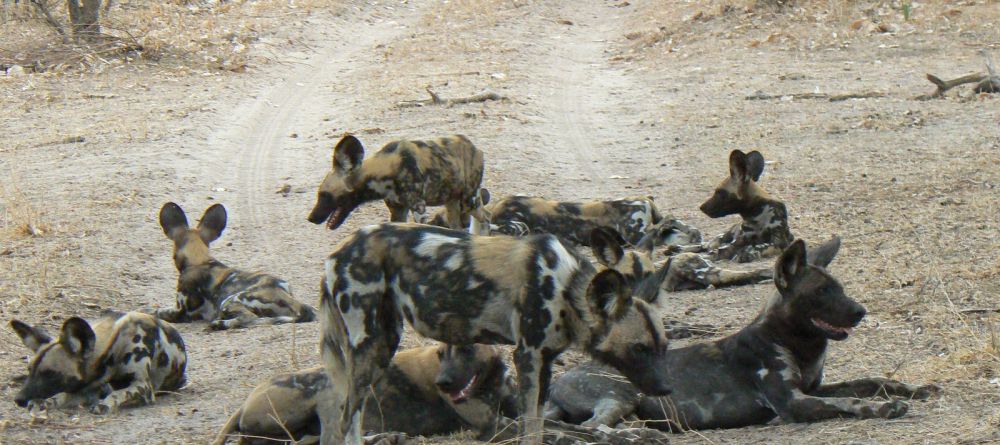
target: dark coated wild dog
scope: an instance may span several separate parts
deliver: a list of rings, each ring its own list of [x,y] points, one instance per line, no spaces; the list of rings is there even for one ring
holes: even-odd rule
[[[121,313],[105,312],[93,326],[83,319],[76,317],[69,318],[63,324],[58,338],[53,338],[42,329],[14,319],[10,325],[26,346],[35,353],[30,362],[28,379],[14,400],[18,406],[37,408],[65,408],[84,405],[97,414],[115,411],[121,406],[134,403],[153,403],[156,391],[176,391],[185,385],[186,352],[185,345],[179,333],[173,326],[150,315],[137,312]]]
[[[617,230],[630,245],[637,245],[642,239],[652,246],[668,244],[686,245],[701,242],[701,234],[697,229],[671,217],[664,217],[655,206],[652,198],[646,197],[626,198],[614,200],[585,202],[562,202],[536,197],[514,195],[490,203],[481,201],[484,207],[479,214],[484,220],[479,223],[489,227],[489,233],[480,232],[476,234],[498,233],[515,236],[523,236],[534,233],[547,233],[556,235],[575,245],[589,245],[590,235],[595,228],[603,227]],[[443,226],[441,217],[436,217],[430,224]]]
[[[326,176],[319,188],[316,204],[307,219],[314,224],[326,222],[329,229],[334,230],[340,226],[354,209],[367,202],[383,199],[390,212],[392,222],[406,222],[409,213],[413,212],[421,222],[427,206],[446,206],[448,226],[459,230],[468,224],[470,205],[480,186],[484,171],[484,156],[465,136],[457,135],[424,141],[416,140],[401,140],[390,142],[368,159],[364,159],[365,151],[360,141],[352,135],[345,135],[334,148],[332,170]]]
[[[453,346],[441,344],[401,351],[394,356],[384,378],[374,385],[371,391],[373,398],[367,403],[363,428],[368,433],[398,432],[411,436],[427,436],[453,433],[467,427],[477,430],[482,441],[494,437],[500,416],[516,417],[516,404],[512,379],[497,349],[486,345]],[[291,432],[297,444],[314,443],[319,439],[320,423],[316,408],[318,398],[326,394],[331,384],[325,370],[320,366],[294,373],[279,374],[255,389],[241,407],[232,415],[215,440],[214,445],[222,445],[233,432],[240,432],[242,444],[273,444],[278,441],[287,441]]]
[[[170,202],[162,207],[159,217],[165,235],[174,242],[173,258],[179,274],[177,289],[177,304],[176,308],[160,309],[155,310],[156,317],[172,322],[187,322],[197,320],[210,321],[209,329],[218,330],[259,325],[299,322],[309,322],[315,320],[315,309],[294,299],[287,282],[267,274],[245,272],[228,267],[209,255],[209,244],[220,237],[227,223],[227,212],[221,204],[215,204],[206,210],[197,228],[189,228],[185,213],[177,204]]]
[[[789,228],[787,210],[783,203],[772,198],[757,184],[765,165],[764,157],[757,150],[746,154],[739,150],[732,150],[729,158],[730,176],[719,185],[712,196],[700,206],[701,211],[711,218],[718,218],[738,213],[742,219],[741,223],[735,225],[725,233],[713,239],[704,245],[693,249],[681,249],[687,251],[708,251],[712,260],[734,260],[738,262],[750,262],[762,258],[776,256],[794,240]]]
[[[624,241],[618,233],[609,229],[602,228],[594,231],[591,240],[592,251],[601,266],[620,272],[632,288],[635,295],[647,301],[654,301],[658,292],[671,292],[695,289],[704,289],[710,286],[717,288],[752,284],[770,280],[774,274],[772,268],[765,268],[748,271],[729,270],[720,268],[695,253],[680,253],[659,264],[653,262],[651,250],[627,250],[623,248]]]
[[[865,308],[845,295],[843,287],[825,268],[832,260],[840,245],[837,237],[807,253],[804,242],[797,240],[777,260],[774,274],[778,293],[752,323],[737,333],[720,340],[668,351],[660,366],[666,371],[674,391],[667,397],[642,396],[635,387],[612,375],[613,371],[593,362],[571,369],[554,383],[545,412],[546,418],[582,422],[586,425],[615,425],[622,417],[634,414],[651,426],[666,430],[732,428],[765,423],[776,417],[787,422],[806,422],[845,416],[863,418],[894,418],[904,415],[909,405],[896,399],[887,402],[863,400],[878,395],[925,399],[938,389],[932,385],[919,387],[881,378],[869,378],[833,384],[821,385],[827,342],[844,340],[865,315]]]
[[[504,236],[474,236],[464,232],[417,224],[384,224],[364,227],[342,243],[326,261],[321,300],[321,357],[333,381],[352,383],[332,390],[335,396],[321,402],[318,409],[323,424],[322,443],[360,445],[367,387],[379,380],[396,350],[406,321],[418,334],[450,344],[515,344],[514,363],[517,370],[522,441],[533,444],[541,439],[542,421],[539,412],[551,375],[552,362],[563,350],[576,345],[601,362],[615,367],[649,394],[667,394],[669,390],[658,367],[651,366],[667,347],[655,310],[644,302],[632,298],[620,273],[612,271],[596,272],[590,262],[551,234],[519,238]]]

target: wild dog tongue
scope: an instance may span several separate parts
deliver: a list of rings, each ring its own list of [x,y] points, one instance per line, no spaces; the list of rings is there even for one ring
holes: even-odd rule
[[[463,401],[468,398],[472,390],[473,386],[477,380],[478,374],[472,377],[464,388],[448,393],[453,402],[459,402]]]

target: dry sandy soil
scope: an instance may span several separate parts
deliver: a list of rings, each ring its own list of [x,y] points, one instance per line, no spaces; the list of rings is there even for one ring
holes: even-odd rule
[[[851,340],[832,345],[827,368],[828,381],[877,375],[942,386],[941,397],[913,404],[909,414],[899,420],[845,420],[677,434],[676,443],[1000,443],[1000,315],[1000,207],[1000,115],[995,96],[974,95],[966,85],[935,101],[912,99],[931,90],[924,73],[952,77],[985,69],[977,50],[1000,46],[1000,2],[954,1],[914,4],[908,21],[899,2],[803,1],[789,7],[768,6],[766,1],[653,1],[395,0],[322,4],[271,3],[267,11],[234,17],[232,10],[252,3],[163,3],[183,12],[163,15],[160,32],[194,14],[212,33],[174,26],[196,37],[148,42],[158,56],[125,61],[117,54],[83,57],[44,73],[0,78],[0,191],[0,319],[21,318],[55,329],[67,316],[172,304],[176,271],[155,215],[164,201],[177,201],[196,219],[213,202],[227,205],[231,223],[212,253],[229,265],[272,272],[289,279],[298,297],[315,305],[322,260],[339,240],[360,226],[388,219],[381,204],[365,207],[334,233],[304,221],[337,139],[350,130],[374,149],[394,138],[464,133],[487,154],[486,186],[497,196],[521,192],[568,200],[650,194],[666,210],[714,235],[735,220],[710,220],[696,209],[727,172],[726,157],[732,148],[761,150],[770,162],[762,185],[788,205],[795,234],[814,243],[839,233],[845,243],[831,270],[870,312]],[[180,392],[159,397],[156,404],[102,417],[63,411],[35,420],[11,402],[29,353],[6,327],[0,333],[0,443],[206,443],[257,382],[269,375],[315,364],[318,323],[205,334],[203,324],[178,325],[189,347],[189,385]],[[735,289],[677,293],[666,309],[669,315],[733,331],[753,317],[774,286],[763,284]],[[400,108],[398,102],[426,98],[426,86],[446,98],[493,90],[509,99],[471,105]],[[46,50],[22,35],[0,43],[0,63],[25,62]],[[882,97],[834,102],[789,96],[800,93],[873,93]],[[189,51],[181,42],[227,37],[226,51]],[[233,23],[265,16],[272,20],[249,25],[249,36],[227,31]],[[38,21],[6,22],[4,37]],[[426,439],[427,443],[468,442],[461,437]],[[782,96],[771,100],[747,100],[758,92]],[[409,334],[405,346],[424,342]]]

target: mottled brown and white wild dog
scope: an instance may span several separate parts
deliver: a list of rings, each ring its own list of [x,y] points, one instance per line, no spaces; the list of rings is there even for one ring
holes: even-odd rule
[[[53,338],[41,328],[31,326],[18,320],[9,322],[22,341],[35,355],[30,361],[28,378],[14,399],[18,406],[37,408],[67,408],[82,405],[99,414],[115,411],[121,406],[136,403],[153,403],[157,391],[176,391],[185,385],[186,352],[185,345],[179,333],[173,326],[150,315],[136,312],[123,313],[105,312],[93,326],[82,318],[72,317],[65,321],[58,338]]]
[[[575,344],[599,361],[615,367],[649,394],[669,393],[664,377],[653,364],[667,347],[655,308],[631,296],[621,275],[613,270],[597,273],[589,261],[552,235],[536,235],[520,238],[505,236],[475,236],[468,233],[421,224],[383,224],[364,227],[343,242],[326,261],[321,300],[321,356],[332,381],[352,383],[332,390],[334,397],[321,399],[318,409],[323,426],[322,444],[361,444],[367,387],[379,380],[395,352],[403,332],[404,320],[420,335],[459,346],[475,343],[515,345],[514,364],[517,370],[522,442],[535,444],[541,439],[542,423],[539,412],[551,375],[552,361],[563,351]]]
[[[385,376],[371,388],[372,399],[367,403],[363,428],[372,434],[396,432],[411,436],[424,436],[448,434],[470,427],[478,432],[482,441],[494,436],[501,417],[516,417],[516,403],[512,378],[496,347],[482,345],[454,346],[440,344],[400,351],[393,358]],[[332,383],[322,365],[294,373],[279,374],[257,387],[221,430],[213,445],[222,445],[231,434],[238,432],[241,444],[269,444],[294,437],[297,444],[313,443],[319,440],[320,422],[316,409],[319,398],[325,396]],[[347,382],[335,382],[343,386]]]
[[[392,222],[406,222],[409,213],[414,213],[418,222],[423,222],[427,206],[446,206],[448,227],[456,229],[467,227],[471,204],[480,186],[484,172],[484,156],[465,136],[457,135],[428,140],[399,140],[391,142],[365,160],[365,151],[360,141],[352,135],[345,135],[334,148],[332,169],[320,185],[316,203],[307,220],[315,224],[326,222],[330,231],[338,228],[355,208],[367,202],[383,199],[390,212]]]
[[[788,225],[788,215],[785,205],[769,196],[758,184],[765,165],[764,157],[757,150],[746,154],[739,150],[732,150],[729,159],[730,175],[715,190],[714,194],[700,206],[701,211],[711,218],[718,218],[733,214],[739,214],[743,220],[725,233],[694,249],[680,249],[684,251],[708,251],[711,260],[734,260],[738,262],[750,262],[758,259],[777,255],[794,240]]]
[[[157,309],[154,313],[157,317],[171,322],[210,321],[209,329],[220,330],[259,325],[315,321],[315,309],[298,301],[292,296],[290,287],[286,281],[267,274],[241,271],[227,266],[209,255],[209,244],[220,237],[227,223],[227,212],[221,204],[214,204],[206,210],[197,228],[190,228],[185,213],[177,204],[170,202],[162,207],[159,217],[161,226],[166,236],[174,242],[173,256],[175,265],[179,273],[176,298],[177,306],[173,308]]]
[[[832,384],[822,384],[827,342],[845,340],[866,314],[865,308],[845,295],[843,286],[825,269],[840,248],[837,237],[807,252],[805,243],[799,240],[786,249],[776,263],[774,273],[777,293],[755,320],[739,332],[720,340],[667,351],[660,366],[668,373],[674,391],[667,397],[651,397],[614,375],[612,370],[593,362],[570,369],[554,383],[545,412],[546,418],[590,425],[616,425],[623,417],[635,414],[649,426],[674,431],[694,429],[733,428],[766,423],[776,417],[786,422],[807,422],[846,416],[861,418],[895,418],[906,414],[909,405],[891,396],[924,400],[939,390],[935,385],[915,386],[883,378],[867,378]],[[891,398],[887,401],[865,400],[879,396]]]
[[[589,245],[590,235],[593,230],[601,227],[613,229],[622,235],[626,242],[634,246],[643,241],[652,247],[670,244],[687,245],[701,242],[701,234],[697,229],[669,216],[664,217],[659,211],[651,197],[639,197],[587,202],[562,202],[536,197],[514,195],[490,202],[489,199],[477,201],[483,205],[481,211],[473,216],[483,220],[478,222],[490,230],[476,233],[484,234],[496,233],[515,236],[523,236],[534,233],[549,233],[576,245]],[[443,218],[438,214],[429,224],[445,227]]]

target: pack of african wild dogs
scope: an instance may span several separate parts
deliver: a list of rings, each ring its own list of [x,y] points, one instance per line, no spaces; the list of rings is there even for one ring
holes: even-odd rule
[[[730,230],[704,241],[699,230],[658,210],[651,196],[588,202],[564,202],[522,195],[492,198],[482,184],[487,165],[483,154],[466,136],[391,141],[369,157],[358,138],[346,134],[333,148],[332,167],[323,180],[307,221],[336,231],[359,205],[384,200],[392,221],[363,226],[332,248],[323,265],[318,308],[297,300],[286,281],[274,275],[237,269],[214,259],[208,248],[226,229],[227,210],[219,203],[206,209],[196,226],[173,201],[162,205],[158,223],[172,244],[177,276],[176,299],[157,309],[104,313],[96,320],[69,318],[56,335],[17,319],[9,324],[34,355],[15,403],[32,410],[87,410],[102,414],[155,402],[158,392],[184,398],[187,347],[174,323],[206,322],[208,331],[320,321],[320,364],[302,371],[276,375],[256,387],[219,430],[214,443],[402,444],[414,437],[473,430],[482,441],[537,443],[656,443],[672,432],[839,418],[895,418],[905,415],[912,401],[929,398],[940,389],[875,377],[835,383],[822,382],[828,341],[845,341],[867,313],[827,268],[839,252],[840,238],[808,243],[795,237],[789,224],[789,206],[765,192],[760,182],[767,163],[760,152],[731,151],[726,176],[699,209],[708,217],[740,217]],[[686,347],[669,348],[669,339],[690,335],[684,320],[664,319],[660,314],[677,291],[772,283],[775,293],[757,315],[736,333],[716,340],[690,340]],[[591,358],[552,378],[553,361],[571,347]],[[397,350],[406,325],[417,335],[441,342],[434,346]],[[726,268],[724,263],[774,262],[763,269]],[[512,345],[510,355],[496,345]]]

